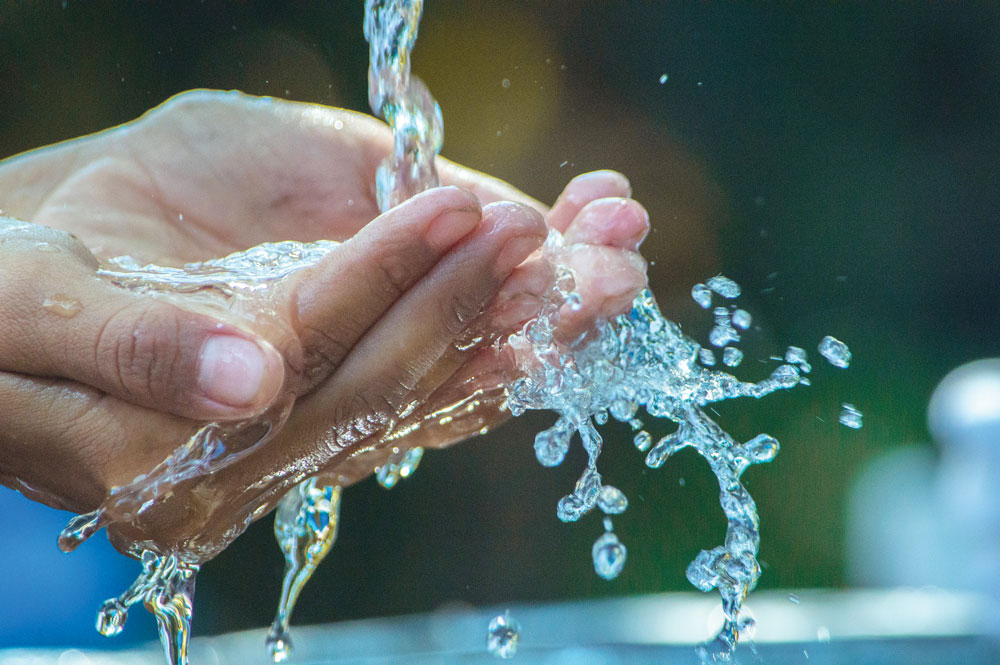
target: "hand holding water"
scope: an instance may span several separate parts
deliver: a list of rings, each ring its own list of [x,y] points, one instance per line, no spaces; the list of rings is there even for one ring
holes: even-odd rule
[[[350,454],[381,441],[380,421],[402,429],[484,387],[474,430],[469,419],[423,425],[396,440],[407,446],[451,443],[498,421],[499,358],[475,338],[494,339],[529,318],[540,274],[530,256],[545,238],[541,206],[505,184],[444,161],[439,166],[442,183],[462,186],[434,189],[378,217],[372,190],[375,165],[392,147],[387,129],[370,118],[338,110],[201,91],[180,96],[130,125],[17,158],[0,165],[0,206],[7,215],[39,226],[5,223],[1,237],[0,389],[2,472],[7,482],[41,500],[82,512],[96,506],[111,489],[150,469],[206,420],[240,419],[259,413],[285,394],[297,398],[284,430],[266,448],[149,511],[145,536],[167,544],[192,538],[192,528],[221,534],[243,518],[247,504],[265,492],[277,498],[296,472],[312,463],[351,482],[372,472],[371,460]],[[283,326],[256,326],[171,299],[142,297],[95,277],[95,256],[132,255],[137,261],[173,265],[214,258],[261,243],[292,238],[305,241],[326,238],[344,242],[319,263],[275,284]],[[645,215],[620,176],[599,172],[574,181],[544,220],[580,244],[580,264],[598,262],[599,270],[578,271],[584,306],[566,317],[566,340],[585,330],[587,317],[614,315],[626,307],[643,283],[642,261],[632,252],[648,228]],[[358,422],[376,423],[366,437],[357,437]],[[192,502],[202,517],[191,521]]]

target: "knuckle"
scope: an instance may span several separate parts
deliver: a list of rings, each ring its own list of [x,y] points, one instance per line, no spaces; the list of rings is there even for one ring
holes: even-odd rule
[[[326,444],[330,452],[335,454],[357,447],[386,430],[393,418],[394,409],[388,400],[372,389],[364,389],[345,399],[338,401],[333,407],[333,428]]]
[[[476,290],[458,290],[444,303],[440,321],[444,332],[451,337],[461,334],[472,320],[483,311],[483,303]]]
[[[97,338],[95,355],[98,372],[105,381],[116,386],[127,395],[147,401],[160,401],[174,397],[172,388],[179,377],[181,325],[177,314],[172,307],[140,302],[129,304],[113,313],[102,327]]]
[[[374,263],[377,274],[379,290],[387,294],[394,299],[399,297],[410,287],[410,270],[406,260],[401,260],[402,253],[398,251],[392,251],[392,248],[387,247],[388,251],[380,252]]]

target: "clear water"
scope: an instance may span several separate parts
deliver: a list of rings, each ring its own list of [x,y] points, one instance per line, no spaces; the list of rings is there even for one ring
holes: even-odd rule
[[[841,368],[847,368],[850,363],[852,355],[847,345],[839,340],[831,336],[826,336],[820,342],[818,348],[820,353],[831,365]]]
[[[597,506],[605,513],[604,528],[591,549],[597,575],[613,580],[624,568],[627,552],[607,516],[625,512],[629,502],[620,490],[604,483],[596,467],[604,441],[597,428],[612,418],[629,424],[648,468],[659,468],[677,451],[690,447],[705,459],[719,480],[721,506],[728,523],[724,544],[701,552],[686,570],[689,581],[702,591],[719,590],[726,622],[718,638],[704,649],[706,655],[727,655],[750,623],[740,615],[741,603],[759,579],[759,523],[755,503],[740,481],[748,466],[773,460],[779,449],[778,441],[766,433],[738,442],[706,413],[707,406],[726,399],[755,398],[808,383],[806,351],[790,346],[769,375],[756,382],[745,382],[726,372],[710,369],[718,362],[715,353],[682,334],[679,326],[663,317],[650,290],[642,291],[629,312],[611,321],[598,322],[585,344],[567,347],[553,337],[562,305],[580,308],[561,235],[552,231],[542,250],[558,277],[539,315],[505,341],[520,351],[519,377],[507,387],[507,407],[515,417],[532,408],[557,413],[555,425],[539,433],[534,442],[537,459],[546,467],[562,464],[572,440],[579,440],[589,459],[573,490],[559,501],[556,515],[563,521],[577,521]],[[377,170],[376,185],[380,208],[386,209],[439,182],[433,164],[443,138],[440,110],[422,82],[410,75],[410,52],[416,39],[422,4],[421,0],[368,0],[364,31],[370,45],[369,91],[372,108],[394,128],[394,151]],[[264,245],[218,260],[176,268],[141,266],[124,256],[101,269],[101,276],[129,289],[163,298],[178,293],[247,317],[271,317],[270,288],[275,281],[324,257],[336,244],[283,242]],[[180,483],[209,475],[251,453],[281,427],[292,403],[290,397],[259,418],[235,424],[208,423],[152,471],[113,491],[97,511],[74,518],[60,536],[60,546],[68,552],[103,526],[133,521]],[[214,541],[191,540],[164,552],[152,542],[135,543],[132,552],[143,561],[143,573],[121,597],[107,601],[98,616],[98,629],[107,636],[121,632],[129,607],[140,599],[156,617],[168,661],[185,665],[195,576],[201,563],[215,555],[243,530],[235,529]],[[287,659],[291,646],[287,628],[298,593],[335,541],[341,488],[308,478],[282,498],[275,520],[275,534],[287,559],[282,594],[267,644],[275,661]],[[703,308],[712,310],[714,323],[708,342],[722,351],[722,362],[733,368],[743,359],[737,344],[752,322],[749,313],[728,303],[711,308],[715,295],[729,302],[741,296],[738,283],[719,274],[692,288],[692,298]],[[394,450],[375,475],[387,489],[414,472],[423,451]],[[491,653],[506,659],[516,652],[519,628],[507,614],[491,621],[487,644]],[[819,352],[836,367],[848,367],[851,353],[843,343],[829,336],[820,343]],[[638,415],[641,408],[650,418],[672,421],[677,428],[655,442]]]
[[[839,422],[845,426],[854,429],[860,429],[863,424],[863,414],[854,404],[844,403],[839,417]]]
[[[274,662],[282,662],[288,658],[292,645],[289,633],[289,623],[294,606],[302,589],[319,564],[326,556],[336,539],[342,490],[339,486],[324,485],[315,478],[310,478],[300,484],[281,499],[275,515],[274,530],[276,539],[285,557],[285,567],[281,595],[276,617],[267,635],[266,644]]]
[[[520,634],[520,625],[511,617],[509,611],[504,614],[494,617],[488,625],[486,642],[487,650],[493,655],[501,659],[511,659],[516,655]]]

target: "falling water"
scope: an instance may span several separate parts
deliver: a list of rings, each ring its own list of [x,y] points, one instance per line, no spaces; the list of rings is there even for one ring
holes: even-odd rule
[[[553,265],[557,279],[538,316],[504,342],[517,351],[519,375],[507,388],[506,406],[515,417],[532,408],[557,412],[557,423],[535,436],[535,451],[540,464],[553,467],[562,463],[575,436],[588,454],[586,465],[573,491],[558,502],[557,515],[563,521],[577,521],[596,506],[605,514],[603,531],[591,549],[596,573],[613,580],[624,567],[628,550],[614,531],[610,516],[625,512],[629,501],[619,489],[605,484],[596,466],[604,441],[597,428],[611,417],[632,426],[636,449],[645,454],[645,465],[656,469],[681,448],[694,448],[708,463],[719,481],[721,506],[728,523],[724,544],[701,552],[686,570],[689,581],[702,591],[719,590],[726,620],[721,632],[705,653],[728,655],[748,621],[740,617],[741,603],[760,577],[757,507],[740,480],[747,467],[773,460],[779,449],[778,440],[764,433],[740,443],[704,412],[714,402],[743,397],[757,398],[808,383],[810,368],[804,349],[789,346],[770,375],[757,382],[745,382],[728,373],[711,368],[719,362],[711,346],[721,350],[721,361],[730,368],[739,365],[744,354],[736,345],[751,326],[751,314],[731,303],[742,293],[738,283],[719,274],[692,288],[692,298],[712,315],[714,324],[706,348],[682,334],[679,326],[663,317],[649,289],[640,293],[629,312],[613,320],[597,322],[586,343],[567,347],[554,339],[561,306],[579,303],[561,234],[551,231],[542,255]],[[394,129],[394,151],[376,171],[378,205],[383,211],[438,183],[433,161],[443,143],[441,112],[423,83],[410,74],[410,59],[422,8],[421,0],[367,0],[364,30],[370,45],[369,95],[372,109]],[[182,293],[212,306],[260,317],[271,317],[270,286],[278,279],[321,260],[337,243],[270,243],[214,261],[173,268],[138,264],[125,256],[114,260],[100,270],[101,277],[138,293]],[[207,423],[153,470],[112,491],[97,510],[74,518],[60,536],[60,546],[68,552],[101,528],[117,522],[131,522],[182,482],[212,474],[252,453],[282,427],[292,402],[288,398],[260,417],[236,424]],[[125,593],[104,603],[98,616],[98,630],[107,636],[121,632],[129,606],[141,600],[156,618],[169,664],[186,665],[195,577],[199,567],[238,535],[238,529],[213,542],[190,541],[169,551],[159,551],[154,543],[135,543],[131,553],[142,561],[144,571]],[[275,534],[286,559],[281,601],[266,643],[277,662],[289,654],[288,624],[297,596],[336,538],[341,489],[314,478],[302,481],[281,500],[275,519]],[[388,489],[415,470],[423,451],[392,449],[388,460],[375,470],[379,482]],[[490,627],[490,650],[504,657],[517,647],[517,626],[505,616]],[[833,366],[847,368],[851,356],[846,344],[826,336],[818,350]],[[638,415],[641,408],[648,417],[676,422],[676,430],[655,442]],[[850,427],[861,426],[861,412],[847,404],[841,422]],[[72,308],[53,303],[55,314],[66,316]]]

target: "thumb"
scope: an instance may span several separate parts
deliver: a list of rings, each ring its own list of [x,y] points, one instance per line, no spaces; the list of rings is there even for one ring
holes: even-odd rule
[[[79,381],[130,403],[199,420],[227,420],[247,417],[266,408],[279,392],[284,378],[284,361],[271,343],[232,323],[186,309],[165,299],[133,293],[96,277],[94,259],[73,236],[44,227],[0,219],[0,370],[45,377],[59,377]]]

